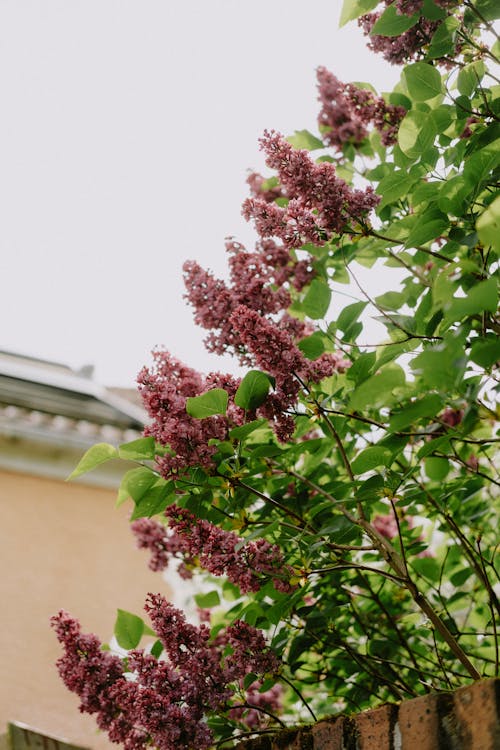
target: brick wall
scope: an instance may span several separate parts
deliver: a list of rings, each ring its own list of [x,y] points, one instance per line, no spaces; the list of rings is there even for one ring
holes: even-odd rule
[[[236,750],[500,750],[500,679],[492,679],[475,683],[459,689],[453,693],[431,694],[397,704],[388,705],[353,716],[341,716],[320,722],[311,726],[259,737],[239,744]]]

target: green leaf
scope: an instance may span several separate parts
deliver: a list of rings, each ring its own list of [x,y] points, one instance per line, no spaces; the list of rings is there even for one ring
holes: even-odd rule
[[[490,279],[480,282],[471,288],[465,298],[453,298],[451,304],[446,312],[445,321],[449,323],[460,320],[464,317],[478,314],[487,311],[494,313],[497,309],[498,299],[498,295],[497,282],[494,276]]]
[[[220,597],[218,591],[212,589],[212,591],[205,593],[196,594],[194,597],[197,606],[203,609],[209,609],[214,607],[220,605]]]
[[[359,316],[365,308],[367,304],[367,302],[360,301],[346,306],[341,312],[337,320],[337,328],[346,334],[353,324],[359,317]]]
[[[140,641],[144,632],[144,623],[142,618],[123,610],[118,609],[114,629],[114,633],[117,641],[120,647],[129,650],[136,648]]]
[[[151,487],[156,483],[158,476],[150,469],[146,467],[137,467],[126,472],[122,479],[118,494],[117,505],[120,505],[130,497],[137,503]]]
[[[379,1],[380,0],[344,0],[341,13],[339,25],[341,27],[345,25],[349,21],[353,20],[375,8]]]
[[[441,450],[445,451],[450,448],[449,441],[449,437],[445,435],[428,441],[418,450],[417,456],[419,459],[424,458],[432,453],[437,450]]]
[[[488,207],[480,216],[476,222],[476,226],[480,240],[486,246],[490,245],[500,252],[500,195],[498,195]]]
[[[175,500],[175,484],[171,481],[167,482],[159,477],[155,483],[139,500],[135,501],[135,506],[130,520],[134,520],[144,517],[151,517],[159,514],[163,512],[168,503],[169,494]]]
[[[410,110],[401,122],[398,132],[398,143],[401,150],[405,155],[413,159],[417,158],[431,146],[434,140],[436,134],[435,125],[433,121],[427,113],[417,110]]]
[[[349,402],[349,409],[353,411],[363,410],[367,406],[375,408],[392,404],[395,399],[394,390],[405,386],[405,376],[404,371],[399,365],[391,364],[385,367],[378,373],[370,377],[355,389]]]
[[[377,305],[385,310],[393,310],[398,311],[403,305],[407,300],[407,294],[404,292],[397,292],[389,291],[375,298]]]
[[[419,18],[418,14],[407,16],[404,14],[399,14],[394,4],[387,8],[376,22],[370,32],[370,36],[380,35],[384,36],[393,37],[398,36],[416,25]]]
[[[427,475],[431,480],[440,482],[446,477],[450,469],[450,465],[448,459],[437,457],[431,457],[425,458],[425,471]]]
[[[443,400],[438,394],[429,394],[420,399],[414,401],[407,406],[392,413],[390,417],[390,428],[395,431],[399,431],[413,424],[422,417],[433,417],[442,408]]]
[[[441,567],[435,558],[431,557],[423,557],[419,558],[415,558],[411,563],[411,566],[414,570],[425,578],[433,582],[439,582],[441,575]]]
[[[256,430],[268,424],[267,420],[263,419],[258,419],[234,428],[229,432],[229,436],[231,439],[242,440],[252,433]]]
[[[121,444],[118,449],[119,457],[126,460],[153,460],[155,457],[155,442],[153,437],[145,437],[123,444]]]
[[[324,318],[329,308],[331,300],[331,291],[328,285],[323,281],[315,277],[311,283],[302,304],[303,312],[309,317],[314,320],[320,319]]]
[[[312,360],[317,359],[320,355],[324,353],[325,349],[323,338],[323,334],[318,331],[311,335],[299,340],[298,347],[308,359]]]
[[[485,67],[483,61],[476,61],[461,68],[457,80],[457,88],[462,95],[471,96],[476,89],[485,73]]]
[[[467,198],[474,188],[464,179],[463,175],[458,175],[449,179],[442,183],[437,203],[439,209],[444,212],[456,216],[461,216],[467,204]]]
[[[295,131],[294,135],[287,137],[287,141],[296,149],[305,149],[310,151],[320,149],[324,149],[325,147],[322,141],[313,135],[307,130],[303,130],[299,131]]]
[[[236,392],[234,399],[234,403],[242,409],[253,411],[263,404],[266,399],[272,384],[270,377],[264,373],[257,370],[250,370],[243,378]]]
[[[463,337],[453,332],[446,340],[429,346],[411,361],[410,366],[416,375],[420,376],[424,384],[431,389],[444,390],[453,388],[462,377],[466,366]]]
[[[67,481],[71,480],[81,475],[90,471],[99,465],[106,462],[111,459],[118,458],[118,452],[115,447],[107,443],[98,443],[87,450],[76,467],[67,479]]]
[[[164,648],[162,643],[160,639],[156,640],[152,647],[151,646],[150,652],[155,658],[159,658],[159,656],[163,653],[164,649]]]
[[[473,5],[485,20],[489,21],[493,21],[500,18],[500,10],[499,5],[497,0],[475,0]]]
[[[455,49],[455,33],[461,24],[455,16],[448,16],[438,27],[432,38],[428,51],[429,58],[437,58],[453,54]]]
[[[379,466],[388,466],[391,458],[391,452],[389,449],[378,446],[372,446],[362,451],[353,461],[351,467],[354,474],[357,475],[362,474]]]
[[[430,210],[419,215],[419,220],[411,230],[405,243],[406,248],[418,247],[438,238],[449,228],[449,222],[447,216],[436,210]]]
[[[362,354],[356,358],[351,367],[349,367],[346,373],[347,380],[353,380],[358,385],[369,377],[374,367],[376,360],[376,352],[368,352]]]
[[[494,337],[495,338],[481,339],[476,341],[472,344],[470,357],[473,362],[484,368],[488,368],[500,360],[500,338]]]
[[[216,388],[196,397],[188,397],[186,403],[186,411],[192,418],[201,419],[220,414],[225,415],[226,413],[228,401],[228,395],[226,391],[220,388]]]
[[[403,74],[410,96],[416,101],[427,101],[436,97],[442,92],[442,84],[441,77],[437,69],[428,63],[418,62],[404,68]]]
[[[381,195],[382,198],[378,206],[379,211],[386,206],[396,201],[407,197],[411,187],[418,181],[418,177],[408,175],[404,170],[397,170],[387,175],[381,180],[376,189],[377,194]]]

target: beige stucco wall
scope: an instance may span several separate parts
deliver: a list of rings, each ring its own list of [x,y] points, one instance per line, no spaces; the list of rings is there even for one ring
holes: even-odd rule
[[[126,520],[131,507],[114,508],[116,495],[113,491],[54,480],[0,471],[0,601],[2,609],[0,635],[0,734],[4,732],[7,721],[19,721],[39,730],[87,747],[102,748],[114,747],[96,730],[93,718],[79,713],[77,697],[67,691],[57,674],[54,664],[60,653],[59,645],[49,626],[49,617],[63,607],[79,618],[84,629],[96,633],[104,640],[111,638],[117,608],[141,614],[145,596],[148,591],[169,593],[161,576],[148,570],[146,553],[137,550]]]

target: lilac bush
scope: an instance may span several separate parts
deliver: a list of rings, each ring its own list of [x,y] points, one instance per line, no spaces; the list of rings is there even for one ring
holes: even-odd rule
[[[227,241],[228,277],[220,280],[193,260],[184,265],[186,297],[211,353],[233,355],[246,372],[241,377],[215,372],[203,376],[165,351],[157,351],[137,381],[150,420],[142,439],[116,448],[100,444],[86,453],[73,477],[112,457],[136,461],[123,478],[118,500],[132,499],[132,527],[139,547],[149,552],[151,569],[164,572],[174,560],[181,577],[205,578],[205,589],[195,596],[201,624],[193,624],[160,594],[149,594],[146,605],[153,631],[136,615],[119,610],[114,634],[126,657],[106,651],[95,635],[83,635],[76,620],[61,611],[52,621],[65,652],[58,663],[62,678],[113,741],[138,750],[143,747],[200,749],[219,746],[300,720],[451,689],[499,673],[500,572],[497,565],[500,479],[497,469],[499,333],[498,299],[500,198],[498,194],[500,93],[492,65],[499,61],[495,3],[490,0],[344,1],[342,22],[358,19],[372,48],[403,69],[395,91],[381,96],[365,84],[343,83],[324,67],[318,68],[319,135],[302,130],[289,137],[267,129],[260,142],[271,175],[250,174],[243,214],[257,229],[255,249],[248,250],[232,238]],[[360,281],[359,266],[368,267],[389,283],[385,268],[401,270],[398,285],[381,293]],[[376,317],[386,333],[375,341],[366,325],[367,316]],[[331,306],[350,283],[348,303],[337,314]]]

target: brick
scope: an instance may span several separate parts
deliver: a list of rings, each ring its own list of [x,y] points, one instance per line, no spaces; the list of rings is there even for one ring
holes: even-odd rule
[[[393,746],[393,730],[397,714],[397,706],[388,704],[378,709],[367,711],[360,714],[354,717],[357,737],[357,749],[362,750],[392,750]]]
[[[339,717],[332,720],[321,721],[312,727],[311,732],[313,740],[313,750],[343,750],[344,717]]]
[[[398,720],[395,731],[400,738],[400,747],[405,749],[428,750],[436,750],[439,732],[439,721],[437,703],[437,695],[432,694],[403,702],[399,707]]]
[[[273,739],[272,750],[313,750],[313,742],[311,732],[309,727],[298,730],[291,730],[278,733]]]
[[[478,682],[457,690],[454,695],[454,703],[456,716],[460,729],[463,750],[498,750],[500,746],[500,680],[491,679]]]

